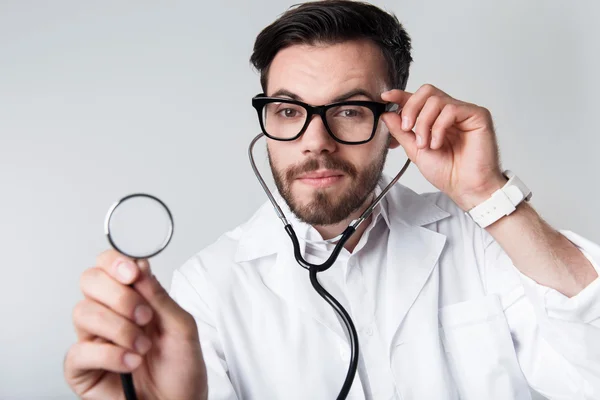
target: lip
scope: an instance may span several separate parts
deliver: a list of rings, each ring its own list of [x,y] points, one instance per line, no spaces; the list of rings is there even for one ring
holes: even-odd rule
[[[339,177],[343,176],[343,173],[338,171],[330,170],[322,170],[320,171],[314,171],[300,175],[297,179],[320,179],[334,177],[340,176]]]
[[[336,171],[328,170],[323,171],[315,171],[301,175],[296,179],[302,183],[316,188],[324,188],[335,185],[337,183],[344,177],[343,173]]]

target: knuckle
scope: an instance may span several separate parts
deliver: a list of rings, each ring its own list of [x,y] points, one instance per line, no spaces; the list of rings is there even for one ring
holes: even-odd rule
[[[83,273],[81,273],[79,281],[79,285],[81,292],[85,293],[85,290],[87,285],[87,281],[89,278],[91,267],[90,269],[86,269]]]
[[[425,94],[429,94],[434,93],[437,89],[436,87],[431,84],[428,84],[428,83],[421,86],[421,91],[425,93]]]
[[[492,116],[490,110],[484,107],[478,107],[480,113],[487,119],[492,119]]]
[[[134,262],[133,259],[120,253],[116,250],[112,249],[107,249],[98,255],[96,259],[96,265],[98,268],[110,273],[112,267],[115,262],[119,259],[125,260],[127,261]]]
[[[66,377],[73,377],[74,372],[77,368],[77,364],[78,364],[87,357],[90,357],[86,351],[87,343],[83,342],[77,342],[70,347],[67,351],[64,357],[63,362],[63,370]]]
[[[113,365],[111,366],[123,365],[124,363],[123,361],[125,353],[127,353],[128,349],[122,347],[117,345],[112,345],[111,348],[104,352],[104,361],[106,365]]]
[[[107,310],[103,307],[94,307],[93,309],[89,307],[86,314],[85,318],[88,318],[90,324],[93,324],[93,326],[100,326],[106,323],[109,319],[109,315],[107,314]]]
[[[451,114],[455,114],[458,110],[458,106],[457,105],[453,103],[450,103],[446,105],[445,104],[444,111]]]
[[[99,351],[97,355],[94,357],[97,357],[97,361],[100,366],[107,367],[118,365],[118,360],[116,363],[115,358],[115,351],[112,349],[104,349],[104,351]],[[120,354],[124,352],[124,350],[116,353]]]
[[[103,251],[96,257],[96,265],[99,266],[108,266],[113,263],[112,262],[118,255],[118,253],[113,249],[107,249]]]
[[[437,95],[431,95],[426,102],[426,105],[431,108],[437,109],[441,108],[443,101],[442,97]]]
[[[80,325],[84,317],[85,319],[86,311],[85,313],[86,303],[85,305],[86,300],[81,300],[83,301],[78,302],[73,309],[72,316],[73,321],[75,325]]]
[[[431,130],[432,136],[439,136],[442,132],[444,128],[444,120],[441,118],[436,119],[436,120],[432,126]]]
[[[187,327],[193,331],[193,332],[197,332],[197,326],[195,318],[189,313],[187,312],[188,311],[184,312],[184,321]]]
[[[152,276],[151,278],[152,282],[151,289],[152,295],[153,297],[157,297],[160,301],[165,300],[165,297],[170,297],[168,293],[165,288],[161,285],[156,276]]]
[[[412,103],[407,103],[402,109],[400,113],[400,115],[406,117],[406,116],[410,117],[414,113],[413,110]]]
[[[180,328],[183,334],[187,337],[194,338],[198,338],[198,330],[196,322],[192,315],[187,312],[184,312],[183,316],[181,321],[182,325]]]
[[[81,275],[80,278],[80,289],[85,295],[88,291],[89,287],[91,283],[97,280],[100,273],[101,273],[100,269],[96,267],[86,269]]]
[[[121,343],[132,343],[134,339],[135,333],[134,335],[134,330],[131,324],[124,320],[119,322],[118,322],[115,330],[115,334]]]
[[[73,323],[77,326],[81,320],[81,318],[83,318],[84,313],[82,307],[83,300],[73,306],[73,311],[72,315]]]
[[[66,375],[70,371],[71,363],[72,358],[73,358],[76,347],[76,344],[69,347],[63,359],[63,370]]]
[[[125,288],[121,288],[116,295],[113,300],[113,304],[111,306],[115,311],[128,317],[133,314],[134,305],[135,299],[131,298],[133,297]]]

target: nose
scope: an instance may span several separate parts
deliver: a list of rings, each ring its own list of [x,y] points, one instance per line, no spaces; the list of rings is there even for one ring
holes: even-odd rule
[[[308,155],[310,154],[319,155],[326,152],[331,153],[335,151],[338,143],[331,137],[326,128],[323,121],[319,115],[314,115],[309,123],[309,124],[301,138],[303,154]]]

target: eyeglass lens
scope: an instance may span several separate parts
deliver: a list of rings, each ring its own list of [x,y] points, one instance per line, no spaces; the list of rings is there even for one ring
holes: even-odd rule
[[[367,140],[371,137],[375,123],[373,111],[368,107],[356,105],[341,105],[327,109],[326,114],[326,121],[328,126],[335,137],[341,140],[349,142],[358,142]],[[296,104],[281,102],[269,103],[264,106],[262,112],[263,123],[265,130],[270,136],[281,139],[290,139],[296,136],[300,133],[306,122],[308,114],[307,110],[303,107]]]

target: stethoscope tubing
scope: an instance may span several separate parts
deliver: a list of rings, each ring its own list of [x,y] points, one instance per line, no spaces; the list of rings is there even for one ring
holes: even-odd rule
[[[409,158],[399,172],[374,200],[370,206],[363,212],[359,218],[351,222],[341,235],[336,238],[337,242],[332,252],[326,261],[321,264],[308,263],[304,258],[301,251],[298,238],[292,226],[288,221],[262,177],[255,163],[253,155],[253,149],[256,143],[264,134],[260,132],[251,142],[248,149],[249,160],[254,173],[270,201],[278,217],[282,222],[293,244],[294,256],[298,264],[309,271],[310,282],[319,295],[329,304],[340,317],[347,329],[350,341],[351,355],[347,374],[337,400],[346,399],[357,371],[359,352],[359,344],[356,329],[350,316],[340,303],[319,284],[317,274],[330,268],[335,262],[344,245],[361,223],[365,221],[371,214],[376,206],[406,171],[411,162]]]

